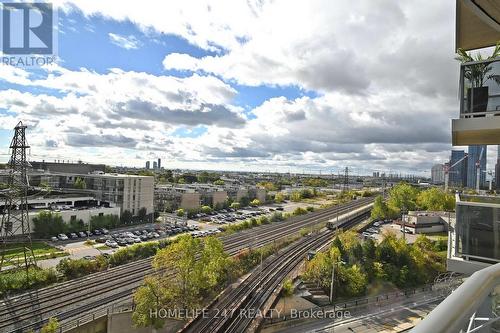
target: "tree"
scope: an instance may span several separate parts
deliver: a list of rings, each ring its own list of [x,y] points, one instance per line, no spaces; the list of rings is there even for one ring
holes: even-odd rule
[[[250,202],[250,206],[251,206],[255,207],[260,205],[261,204],[260,200],[256,199],[255,199]]]
[[[185,212],[183,208],[180,208],[176,211],[176,215],[180,217],[183,217],[185,214]]]
[[[132,213],[128,210],[124,210],[122,213],[121,217],[120,219],[122,224],[130,223],[131,222],[133,217]]]
[[[278,194],[277,192],[274,198],[275,203],[282,203],[285,199],[284,194],[282,192],[278,192]]]
[[[218,179],[214,181],[213,184],[219,186],[221,186],[225,184],[224,180],[220,179]]]
[[[290,196],[290,200],[294,202],[298,202],[301,201],[302,197],[300,192],[298,191],[293,191]]]
[[[209,206],[202,206],[201,208],[201,212],[205,214],[210,214],[212,212],[212,208]]]
[[[393,210],[398,213],[404,209],[408,210],[412,210],[416,209],[416,200],[418,191],[412,186],[404,182],[403,182],[396,185],[390,190],[389,195],[388,204],[389,208]]]
[[[292,215],[296,216],[300,215],[307,214],[308,211],[305,209],[301,207],[298,207],[293,211]]]
[[[62,218],[60,214],[49,211],[42,211],[37,214],[37,216],[32,220],[34,228],[33,232],[37,237],[44,238],[57,235],[66,231],[67,227]]]
[[[239,202],[233,202],[232,204],[231,202],[230,208],[237,210],[240,209],[241,206]]]
[[[47,323],[41,328],[40,333],[56,333],[58,330],[60,325],[56,317],[50,317]]]
[[[86,189],[86,183],[82,178],[78,177],[75,180],[74,184],[74,188],[79,189]]]
[[[189,310],[197,308],[205,296],[210,296],[223,286],[231,272],[229,271],[232,266],[232,259],[224,252],[222,242],[216,237],[206,237],[203,242],[188,235],[184,235],[179,237],[177,242],[173,243],[157,252],[153,260],[154,274],[146,278],[142,286],[138,288],[134,294],[134,302],[136,306],[132,316],[135,326],[153,326],[158,329],[165,323],[160,319],[150,315],[151,310],[163,308],[168,309],[178,309]]]
[[[445,192],[437,187],[434,187],[421,192],[417,195],[417,203],[419,207],[425,210],[444,211],[450,211],[454,209],[455,205],[455,199],[453,195]]]
[[[140,208],[138,212],[138,216],[142,219],[144,219],[146,217],[147,213],[147,211],[145,207],[141,207],[143,208]]]
[[[277,190],[277,186],[273,183],[268,181],[264,181],[262,182],[258,182],[256,185],[259,187],[266,189],[268,191],[275,191]]]
[[[387,218],[389,214],[389,210],[382,196],[380,195],[378,196],[377,196],[374,202],[374,205],[371,211],[371,218],[374,219],[380,220],[385,219]]]

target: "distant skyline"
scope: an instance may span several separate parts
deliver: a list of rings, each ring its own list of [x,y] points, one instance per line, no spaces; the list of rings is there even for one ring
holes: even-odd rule
[[[55,1],[59,9],[59,65],[38,71],[0,65],[0,161],[5,162],[13,128],[19,119],[28,124],[28,136],[33,160],[82,160],[88,162],[144,167],[145,161],[161,159],[164,168],[215,169],[254,171],[281,170],[295,172],[305,170],[339,170],[346,166],[371,171],[413,173],[429,176],[432,164],[447,162],[451,151],[450,118],[458,116],[458,64],[454,59],[455,1],[449,0],[422,4],[412,1],[359,1],[355,3],[325,1],[188,1],[168,2],[96,1]],[[494,168],[497,151],[488,151],[488,169]]]

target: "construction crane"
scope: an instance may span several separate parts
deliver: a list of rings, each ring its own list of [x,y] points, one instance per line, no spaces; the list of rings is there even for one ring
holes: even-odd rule
[[[444,166],[445,187],[445,192],[449,191],[448,190],[449,182],[449,173],[452,172],[457,172],[455,171],[450,171],[450,170],[463,161],[467,158],[468,158],[468,154],[464,154],[466,155],[460,159],[452,165],[451,166],[445,165]]]

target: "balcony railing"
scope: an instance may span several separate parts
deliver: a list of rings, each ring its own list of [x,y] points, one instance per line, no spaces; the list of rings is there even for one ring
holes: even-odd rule
[[[460,67],[460,83],[459,87],[460,109],[459,119],[454,119],[452,123],[452,133],[453,145],[496,144],[500,144],[500,58],[494,60],[463,63]]]
[[[419,324],[410,333],[427,333],[432,332],[447,333],[500,332],[500,263],[476,272],[454,291],[442,302]]]

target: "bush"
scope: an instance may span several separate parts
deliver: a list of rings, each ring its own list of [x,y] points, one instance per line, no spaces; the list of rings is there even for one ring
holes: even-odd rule
[[[308,212],[313,212],[314,211],[314,207],[312,206],[307,206],[306,209]]]
[[[95,260],[77,259],[70,259],[66,258],[61,260],[55,268],[68,279],[71,279],[83,276],[100,271],[104,270],[108,267],[108,263],[106,259],[102,256],[97,256]]]
[[[298,207],[293,211],[292,215],[295,216],[307,214],[307,210],[303,208],[299,207]]]
[[[55,270],[51,268],[49,269],[42,269],[31,267],[28,272],[30,278],[29,281],[29,285],[26,284],[26,274],[25,270],[9,271],[0,274],[0,295],[4,296],[9,293],[13,293],[27,290],[33,288],[38,288],[49,285],[53,283],[57,282],[57,274]]]
[[[271,222],[275,222],[282,221],[285,219],[282,213],[280,212],[275,212],[271,215],[270,220]]]
[[[160,246],[159,242],[148,242],[144,243],[136,244],[125,248],[120,249],[110,256],[109,261],[110,266],[116,266],[127,263],[136,259],[148,258],[156,254]],[[165,246],[169,243],[162,243],[162,246]]]

